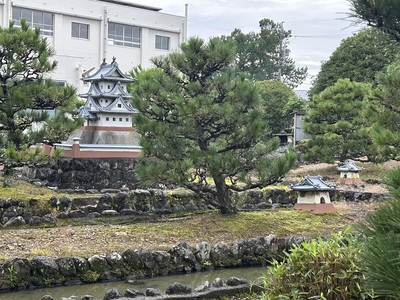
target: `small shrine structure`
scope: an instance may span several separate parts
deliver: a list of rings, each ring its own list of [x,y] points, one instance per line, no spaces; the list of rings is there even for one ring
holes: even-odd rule
[[[340,172],[340,176],[337,181],[338,184],[344,184],[348,185],[355,184],[362,184],[362,181],[359,175],[359,172],[364,169],[363,168],[350,161],[346,161],[338,166],[337,169]]]
[[[298,195],[297,202],[293,208],[296,209],[311,211],[315,214],[336,212],[336,209],[330,200],[329,192],[335,190],[336,186],[327,184],[323,181],[321,176],[305,176],[303,181],[297,184],[291,186],[292,190],[297,191]]]
[[[82,116],[85,120],[85,124],[78,130],[73,133],[67,141],[61,144],[55,144],[56,148],[61,148],[63,152],[62,156],[66,157],[83,158],[136,158],[140,156],[141,152],[138,136],[132,124],[132,115],[139,112],[131,106],[130,101],[131,96],[127,91],[127,84],[133,82],[133,78],[124,74],[119,68],[114,57],[112,61],[109,65],[104,60],[99,69],[92,75],[88,75],[81,78],[85,82],[90,83],[90,87],[87,93],[78,95],[86,100],[85,104],[78,110],[78,115]]]

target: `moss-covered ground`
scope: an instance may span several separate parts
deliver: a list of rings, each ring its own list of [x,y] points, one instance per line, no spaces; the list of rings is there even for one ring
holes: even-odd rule
[[[366,204],[358,203],[352,204],[340,203],[338,207],[338,213],[318,215],[308,212],[289,209],[273,209],[254,212],[242,212],[229,216],[222,215],[217,211],[189,214],[148,218],[144,219],[132,218],[103,219],[59,222],[53,227],[0,229],[0,262],[13,257],[24,257],[29,258],[35,255],[46,255],[54,257],[67,256],[77,256],[88,257],[95,254],[105,254],[115,251],[121,252],[128,248],[134,249],[145,248],[153,250],[166,250],[181,242],[187,242],[192,245],[204,241],[214,244],[221,241],[228,243],[241,239],[245,239],[272,234],[279,236],[296,235],[316,236],[325,235],[345,229],[349,225],[355,224],[364,217],[366,212],[374,209],[378,204]],[[61,194],[47,188],[40,187],[21,181],[14,181],[12,187],[4,188],[0,179],[0,198],[5,199],[12,198],[24,201],[40,201],[45,203],[53,196],[61,197]],[[334,166],[327,165],[314,170],[310,169],[297,169],[287,175],[293,179],[312,172],[326,176],[337,176]],[[380,179],[386,167],[371,165],[366,165],[366,172],[369,178]]]

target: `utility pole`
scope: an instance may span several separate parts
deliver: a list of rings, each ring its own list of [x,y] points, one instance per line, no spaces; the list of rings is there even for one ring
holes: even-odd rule
[[[278,80],[281,81],[282,77],[282,69],[285,57],[287,57],[289,54],[290,50],[286,48],[286,43],[284,43],[284,38],[285,40],[284,33],[283,22],[279,24],[279,45],[278,64]]]
[[[278,65],[278,77],[279,81],[281,81],[282,73],[282,66],[283,48],[283,23],[281,23],[279,27],[279,48]]]

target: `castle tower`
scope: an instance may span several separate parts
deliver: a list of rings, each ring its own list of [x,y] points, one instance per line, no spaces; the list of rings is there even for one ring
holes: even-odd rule
[[[108,65],[104,59],[99,69],[93,74],[82,78],[82,81],[91,85],[88,92],[83,94],[79,96],[86,99],[85,105],[80,108],[80,115],[84,117],[85,121],[85,125],[80,130],[80,134],[75,134],[74,137],[80,137],[80,144],[102,144],[125,145],[138,145],[138,138],[132,123],[132,115],[139,112],[131,106],[130,101],[131,96],[127,91],[127,84],[134,81],[134,79],[122,73],[114,57],[112,62]]]

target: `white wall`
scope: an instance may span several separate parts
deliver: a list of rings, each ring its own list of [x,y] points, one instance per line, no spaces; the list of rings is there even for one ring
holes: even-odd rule
[[[150,9],[137,8],[109,3],[95,0],[0,0],[0,26],[7,26],[10,19],[12,6],[50,12],[54,13],[54,36],[47,37],[50,44],[55,48],[56,54],[54,59],[58,61],[58,68],[51,76],[54,80],[66,81],[78,87],[78,93],[87,92],[88,86],[84,86],[80,80],[83,72],[93,67],[98,68],[104,57],[109,64],[115,56],[122,72],[127,72],[139,64],[146,68],[151,66],[149,59],[155,56],[167,54],[177,49],[179,45],[187,37],[185,25],[186,17],[166,14]],[[141,27],[141,48],[109,45],[107,21]],[[89,40],[71,37],[71,22],[76,22],[90,25]],[[170,36],[170,47],[169,51],[155,49],[155,35]]]

